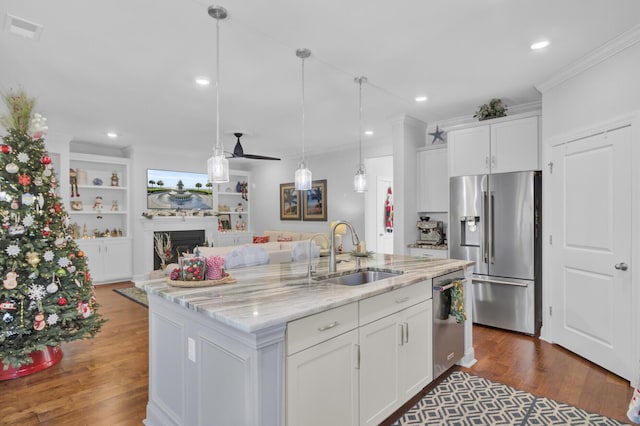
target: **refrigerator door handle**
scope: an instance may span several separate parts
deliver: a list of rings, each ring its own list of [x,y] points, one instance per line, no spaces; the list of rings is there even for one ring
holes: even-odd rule
[[[491,202],[490,209],[490,226],[491,230],[490,237],[490,259],[491,265],[495,263],[495,237],[494,233],[495,227],[494,215],[495,197],[495,192],[492,191],[490,195]]]
[[[523,287],[528,287],[528,284],[523,282],[505,281],[493,279],[475,278],[473,278],[472,281],[474,283],[481,283],[494,284],[507,285]]]
[[[488,252],[488,243],[489,245],[488,236],[488,224],[487,220],[488,216],[488,211],[487,192],[483,190],[482,195],[482,203],[483,221],[482,225],[483,229],[482,236],[483,241],[482,242],[482,258],[484,263],[489,263]]]

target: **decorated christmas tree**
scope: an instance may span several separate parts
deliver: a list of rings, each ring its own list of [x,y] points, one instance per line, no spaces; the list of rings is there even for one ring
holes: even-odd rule
[[[69,220],[57,191],[58,183],[51,160],[45,148],[43,136],[46,129],[46,119],[33,112],[35,101],[20,90],[3,95],[8,111],[2,118],[2,124],[7,130],[0,147],[0,277],[0,360],[5,370],[33,363],[32,354],[52,348],[59,348],[62,342],[91,337],[99,331],[104,320],[97,314],[92,282],[84,255],[70,235]]]

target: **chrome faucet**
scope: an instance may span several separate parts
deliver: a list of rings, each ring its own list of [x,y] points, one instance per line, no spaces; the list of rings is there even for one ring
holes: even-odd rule
[[[313,270],[311,262],[312,256],[312,242],[314,238],[318,237],[322,237],[326,238],[327,237],[323,234],[319,233],[312,235],[310,239],[309,240],[308,261],[307,276],[308,280],[310,281]]]
[[[329,273],[336,272],[335,240],[335,232],[337,227],[342,224],[346,225],[350,229],[352,237],[352,241],[353,245],[357,247],[360,242],[359,238],[352,224],[346,221],[339,220],[335,222],[331,228],[330,237],[330,248]]]

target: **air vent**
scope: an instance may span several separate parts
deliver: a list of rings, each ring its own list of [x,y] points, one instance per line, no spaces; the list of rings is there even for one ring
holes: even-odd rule
[[[11,33],[30,39],[34,40],[38,40],[42,32],[43,26],[41,25],[16,16],[7,13],[5,21],[5,30],[10,33]]]

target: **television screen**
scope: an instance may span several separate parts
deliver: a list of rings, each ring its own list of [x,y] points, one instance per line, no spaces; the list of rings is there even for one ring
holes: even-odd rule
[[[213,209],[213,185],[209,183],[207,174],[153,169],[147,169],[147,209]]]

